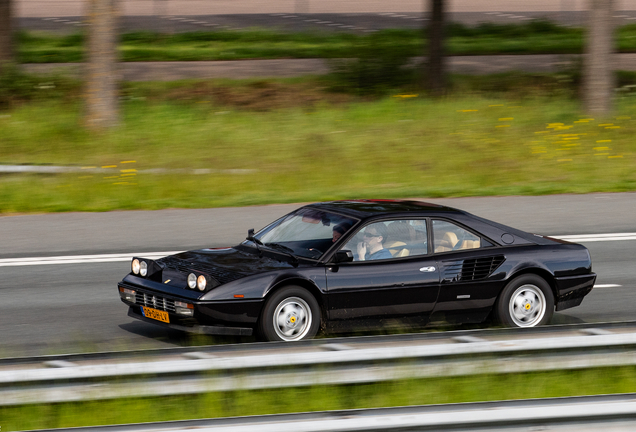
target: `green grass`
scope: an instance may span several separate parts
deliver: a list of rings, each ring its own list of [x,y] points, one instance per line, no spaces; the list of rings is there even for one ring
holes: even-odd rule
[[[92,167],[97,171],[59,175],[7,174],[0,176],[0,213],[211,207],[372,197],[431,197],[520,194],[524,195],[626,191],[636,190],[636,100],[627,95],[620,100],[614,117],[592,119],[581,114],[578,102],[560,93],[559,80],[551,81],[550,96],[541,96],[539,87],[530,88],[521,76],[507,75],[491,78],[505,87],[517,77],[522,83],[520,92],[481,94],[470,89],[477,81],[456,77],[456,85],[462,94],[435,101],[412,93],[368,100],[323,92],[320,80],[258,81],[243,83],[194,82],[130,84],[125,90],[122,126],[111,132],[91,135],[81,127],[81,104],[77,101],[37,100],[17,106],[0,114],[0,164],[47,164]],[[162,168],[164,173],[147,171]]]
[[[226,31],[165,34],[146,32],[123,33],[120,45],[120,53],[122,61],[177,61],[291,58],[346,58],[358,55],[371,46],[375,49],[398,47],[410,56],[424,55],[425,42],[422,30],[384,30],[368,35],[319,32],[285,33],[268,30],[253,29],[242,31]],[[447,53],[455,55],[503,54],[574,53],[581,53],[583,45],[583,29],[561,27],[546,21],[532,21],[524,24],[512,25],[485,24],[472,28],[457,24],[448,25]],[[18,39],[18,60],[23,63],[80,62],[83,58],[83,36],[79,34],[61,36],[32,32],[20,32]],[[624,26],[619,33],[619,48],[624,51],[634,51],[636,47],[636,26]]]
[[[468,402],[549,397],[558,397],[631,392],[636,391],[636,367],[619,367],[599,369],[527,373],[504,375],[482,375],[448,378],[423,379],[358,385],[322,386],[267,390],[238,391],[167,397],[9,407],[0,408],[0,416],[3,432],[21,430],[129,423],[297,412]]]
[[[323,32],[286,33],[269,30],[253,29],[241,31],[224,31],[165,34],[146,32],[137,32],[122,34],[120,44],[120,56],[123,61],[184,61],[295,58],[347,58],[357,56],[369,49],[393,49],[397,47],[409,56],[421,56],[425,51],[425,41],[422,30],[384,30],[371,34],[329,33]],[[485,24],[472,28],[457,24],[448,26],[446,49],[449,55],[520,54],[577,54],[583,52],[584,40],[584,29],[563,27],[544,21],[532,21],[526,24],[510,25]],[[79,62],[83,60],[84,38],[82,34],[61,36],[37,32],[19,32],[18,37],[18,60],[22,63],[40,63]],[[616,47],[619,52],[636,52],[636,24],[619,27],[616,34]]]

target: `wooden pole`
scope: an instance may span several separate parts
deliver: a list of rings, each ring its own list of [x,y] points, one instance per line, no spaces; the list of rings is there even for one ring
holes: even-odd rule
[[[87,51],[85,105],[85,123],[88,128],[94,130],[100,130],[112,128],[119,124],[119,77],[117,47],[118,33],[117,21],[118,15],[117,0],[88,0],[88,21],[89,25]]]
[[[590,0],[588,29],[587,33],[586,50],[584,61],[583,87],[584,110],[589,114],[609,115],[612,109],[612,102],[615,85],[613,6],[614,0]]]
[[[12,4],[13,0],[0,0],[0,70],[4,65],[14,62],[13,23]]]

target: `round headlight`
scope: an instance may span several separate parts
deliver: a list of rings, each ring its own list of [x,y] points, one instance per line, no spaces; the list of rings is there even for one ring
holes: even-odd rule
[[[197,286],[200,291],[204,291],[207,283],[206,278],[202,275],[200,275],[197,279]]]
[[[139,272],[142,277],[145,277],[148,273],[148,267],[147,262],[143,261],[141,261],[140,264],[140,268]]]
[[[187,279],[188,287],[192,289],[195,289],[197,285],[197,278],[195,274],[191,273],[190,272]]]
[[[140,264],[138,259],[134,259],[132,262],[131,267],[132,272],[136,275],[139,274],[140,270]]]

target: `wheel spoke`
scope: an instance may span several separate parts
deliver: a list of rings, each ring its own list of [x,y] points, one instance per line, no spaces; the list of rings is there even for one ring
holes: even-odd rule
[[[294,306],[293,305],[288,303],[284,305],[280,311],[281,314],[285,315],[293,311],[290,309]]]
[[[280,312],[277,318],[277,323],[279,328],[282,329],[283,329],[287,327],[287,322],[285,314],[282,313],[282,311]]]
[[[288,328],[282,331],[282,333],[286,336],[291,337],[289,336],[293,336],[295,329],[293,328]]]
[[[307,317],[306,310],[305,312],[304,308],[300,307],[298,310],[297,317],[299,322],[305,322]]]

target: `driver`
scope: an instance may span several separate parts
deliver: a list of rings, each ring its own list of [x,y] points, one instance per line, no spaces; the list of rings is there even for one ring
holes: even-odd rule
[[[357,248],[358,257],[359,261],[385,259],[392,258],[392,255],[389,250],[383,248],[383,244],[384,240],[387,236],[387,227],[382,223],[376,223],[365,228],[362,242],[358,243]]]

